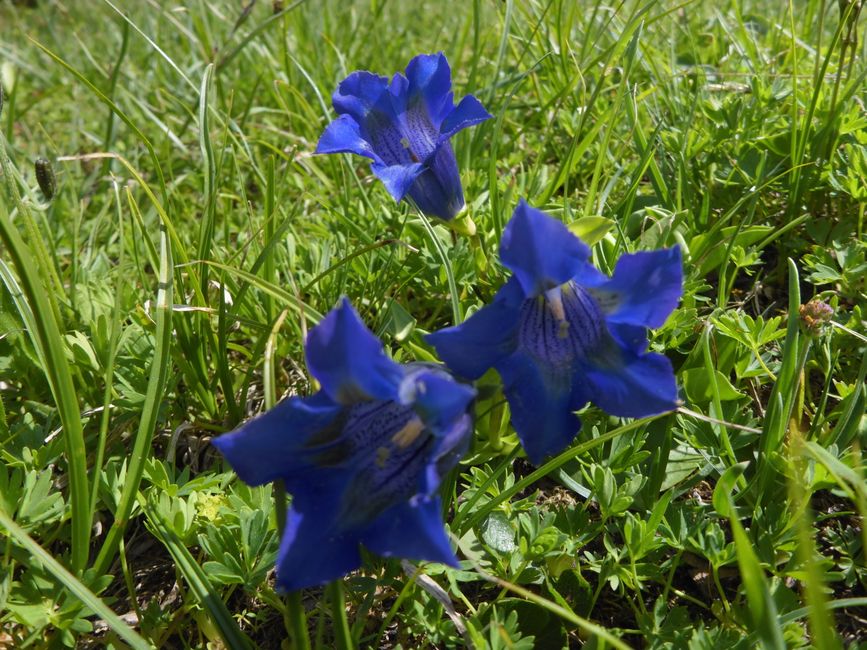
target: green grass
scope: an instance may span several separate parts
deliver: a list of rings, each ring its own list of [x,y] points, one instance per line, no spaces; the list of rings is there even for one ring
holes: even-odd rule
[[[180,3],[0,2],[0,84],[5,92],[0,118],[0,540],[0,647],[221,647],[288,647],[291,631],[307,628],[311,647],[688,647],[865,647],[867,608],[867,469],[862,449],[867,445],[867,251],[864,216],[867,199],[867,67],[857,4],[806,0],[796,3],[574,2],[570,0],[476,0],[460,3],[312,0],[269,4],[196,0]],[[592,246],[595,264],[608,272],[621,252],[680,245],[687,263],[683,304],[651,340],[674,364],[685,402],[682,411],[636,422],[616,420],[589,406],[575,446],[536,469],[523,459],[493,377],[482,378],[474,445],[448,489],[448,524],[463,567],[411,566],[375,558],[338,586],[288,599],[273,591],[279,491],[241,485],[208,442],[280,398],[315,391],[303,361],[303,335],[345,294],[398,361],[433,358],[421,335],[455,322],[488,301],[507,275],[496,258],[500,234],[520,197],[564,220]],[[334,117],[329,98],[338,81],[357,68],[391,75],[418,53],[441,50],[449,57],[457,97],[473,92],[496,118],[454,139],[470,212],[480,234],[476,245],[394,203],[358,157],[311,155],[323,127]],[[799,324],[798,307],[816,296],[835,307],[834,322],[813,336]],[[58,192],[51,202],[38,190],[33,161],[52,160]]]

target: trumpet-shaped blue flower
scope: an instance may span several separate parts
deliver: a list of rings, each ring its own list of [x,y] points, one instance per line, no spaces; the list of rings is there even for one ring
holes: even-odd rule
[[[429,334],[427,338],[450,369],[467,378],[476,379],[493,366],[500,373],[511,412],[512,423],[531,461],[537,464],[568,446],[581,427],[575,412],[591,401],[612,415],[626,417],[642,417],[674,409],[679,401],[671,363],[663,355],[647,352],[647,327],[660,327],[678,302],[682,291],[681,255],[678,248],[621,255],[610,279],[588,263],[590,251],[565,225],[521,201],[504,231],[500,249],[501,261],[514,273],[491,302],[460,325]]]
[[[410,60],[405,75],[397,73],[390,79],[363,71],[354,72],[341,82],[333,96],[333,106],[340,116],[327,127],[318,144],[316,153],[354,153],[372,159],[371,169],[398,203],[408,195],[423,213],[448,220],[459,214],[465,205],[457,163],[449,138],[459,131],[492,117],[475,97],[467,95],[455,107],[451,87],[451,72],[444,53],[420,55]]]
[[[357,568],[361,562],[359,544],[380,555],[457,564],[443,525],[438,488],[443,474],[455,466],[468,447],[472,424],[468,411],[476,393],[471,387],[456,382],[442,366],[421,363],[397,364],[386,356],[378,339],[365,327],[346,298],[309,333],[306,348],[308,368],[321,385],[321,391],[308,398],[293,397],[214,442],[242,480],[254,486],[282,478],[292,499],[277,561],[277,585],[281,590],[291,591],[331,581]]]

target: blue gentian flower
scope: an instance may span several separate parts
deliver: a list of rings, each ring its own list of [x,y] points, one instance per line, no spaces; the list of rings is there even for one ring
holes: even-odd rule
[[[621,255],[611,279],[589,264],[590,250],[564,224],[521,201],[504,231],[500,249],[501,261],[514,273],[491,302],[460,325],[429,334],[427,338],[450,369],[469,380],[478,378],[493,366],[499,372],[510,407],[512,423],[530,460],[536,464],[568,447],[581,427],[575,412],[590,401],[612,415],[638,418],[674,409],[678,405],[677,390],[671,364],[665,356],[647,352],[647,327],[660,327],[677,304],[682,292],[681,254],[678,248]]]
[[[372,159],[371,169],[398,203],[408,195],[424,214],[449,221],[462,211],[465,204],[457,163],[449,138],[464,128],[477,124],[492,117],[475,97],[467,95],[455,107],[451,87],[451,74],[448,62],[443,53],[413,57],[406,69],[406,76],[396,73],[391,79],[364,71],[354,72],[341,82],[332,99],[338,118],[327,127],[317,146],[316,153],[354,153]]]
[[[254,486],[282,478],[292,499],[277,561],[277,587],[287,592],[329,582],[361,566],[359,544],[380,555],[435,561],[455,566],[457,562],[444,529],[437,490],[443,475],[455,466],[467,449],[472,427],[469,411],[476,392],[469,386],[456,382],[442,366],[421,363],[397,364],[386,356],[379,340],[368,330],[346,298],[309,333],[306,347],[307,367],[321,385],[321,391],[308,398],[292,397],[234,431],[213,441],[243,481]]]

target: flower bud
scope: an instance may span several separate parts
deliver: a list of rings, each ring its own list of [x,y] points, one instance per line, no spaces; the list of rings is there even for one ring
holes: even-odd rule
[[[48,201],[52,200],[56,193],[56,178],[50,161],[44,158],[40,158],[35,161],[35,169],[37,182],[44,196]]]
[[[819,335],[824,327],[831,319],[833,315],[833,309],[831,306],[819,299],[814,299],[809,302],[800,306],[799,311],[799,315],[802,327],[808,335],[815,336]]]

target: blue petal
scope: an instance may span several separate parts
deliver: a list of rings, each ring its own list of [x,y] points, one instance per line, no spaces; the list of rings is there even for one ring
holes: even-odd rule
[[[590,363],[584,370],[587,380],[592,390],[592,402],[610,414],[620,417],[640,418],[673,410],[679,405],[675,378],[671,363],[665,356],[656,353],[636,354],[631,350],[623,349],[618,351],[608,351],[603,362]],[[611,346],[617,345],[612,341]]]
[[[386,92],[388,88],[388,78],[365,71],[358,71],[352,73],[341,82],[332,98],[333,105],[338,114],[346,114],[354,118],[359,124],[363,124],[369,112],[375,107],[382,111],[391,112],[390,98]]]
[[[607,325],[609,331],[614,337],[624,348],[628,349],[637,354],[645,352],[648,346],[647,327],[622,323],[612,322],[608,322]]]
[[[605,281],[585,276],[577,278],[578,283],[592,288],[592,293],[606,314],[609,321],[654,328],[661,326],[676,307],[682,295],[683,275],[681,253],[678,247],[673,248],[622,255],[617,262],[612,279]]]
[[[492,118],[493,116],[487,112],[481,102],[471,95],[466,95],[453,110],[443,121],[440,127],[440,140],[448,139],[461,130]]]
[[[413,163],[412,155],[402,127],[405,99],[405,92],[401,95],[395,96],[391,90],[400,86],[398,74],[390,85],[386,78],[364,71],[352,73],[342,82],[333,97],[334,108],[339,114],[347,116],[358,124],[358,137],[367,142],[371,151],[377,156],[376,160],[387,166]]]
[[[526,296],[535,296],[564,283],[575,275],[590,255],[589,248],[582,242],[562,223],[540,210],[533,208],[521,199],[503,233],[500,249],[501,262],[514,272]]]
[[[469,449],[473,427],[473,419],[471,415],[465,414],[453,421],[449,429],[441,432],[435,448],[434,447],[430,461],[426,466],[424,479],[419,492],[425,495],[433,495],[438,489],[444,476],[455,467]]]
[[[427,171],[421,163],[399,164],[389,166],[378,163],[373,163],[370,168],[376,176],[382,181],[387,190],[396,201],[401,201],[410,190],[420,175],[427,172]]]
[[[249,485],[260,485],[277,479],[296,476],[305,471],[305,463],[300,450],[310,437],[332,425],[341,410],[327,395],[320,393],[310,398],[291,398],[280,403],[269,411],[249,421],[234,431],[213,440],[212,444],[217,447],[241,479]]]
[[[411,60],[406,69],[406,74],[408,81],[408,102],[410,106],[422,103],[431,123],[438,131],[443,120],[453,107],[451,87],[451,74],[448,62],[444,54],[440,53],[428,55],[418,55]]]
[[[400,73],[395,73],[392,78],[388,88],[390,99],[397,115],[401,115],[406,109],[409,87],[409,83],[406,77]]]
[[[574,412],[585,405],[588,400],[586,389],[582,384],[583,379],[569,368],[556,370],[519,351],[496,366],[503,380],[504,392],[509,404],[512,424],[531,462],[539,466],[548,456],[559,453],[570,444],[580,429],[581,422]]]
[[[465,321],[459,325],[443,329],[425,336],[425,340],[435,348],[440,359],[457,375],[473,380],[477,379],[502,359],[513,353],[516,345],[516,332],[519,320],[521,302],[523,297],[519,284],[513,277],[499,291],[491,304],[482,308]]]
[[[387,557],[398,557],[416,560],[433,561],[457,567],[458,563],[450,545],[441,516],[442,506],[438,496],[428,499],[421,499],[416,503],[405,503],[397,505],[384,512],[370,527],[361,540],[366,547],[377,554]]]
[[[445,57],[441,53],[437,55],[419,55],[410,62],[407,68],[407,78],[403,84],[393,84],[399,87],[393,94],[395,98],[392,103],[401,109],[397,113],[402,116],[403,125],[402,132],[414,159],[432,166],[437,157],[443,158],[437,149],[440,142],[439,126],[442,121],[442,116],[452,110],[452,101],[450,71]],[[452,161],[459,191],[460,185],[456,163]],[[449,188],[453,183],[448,182],[444,187]]]
[[[360,134],[358,123],[350,115],[342,115],[327,126],[318,143],[315,153],[320,154],[343,153],[352,153],[368,157],[375,161],[379,161],[379,156],[374,152],[370,144]]]
[[[426,163],[435,154],[439,137],[438,122],[435,123],[423,95],[419,89],[413,90],[411,82],[398,73],[394,76],[389,91],[393,113],[393,125],[400,133],[400,144],[403,148],[403,152],[396,152],[408,156],[411,161]],[[380,124],[375,131],[382,130]],[[451,102],[449,94],[448,102],[450,108]]]
[[[409,195],[418,208],[425,214],[447,220],[451,219],[460,213],[465,206],[459,171],[452,147],[449,142],[445,142],[437,148],[432,156],[426,161],[427,167],[416,179],[409,191]]]
[[[312,375],[321,383],[323,392],[340,404],[349,404],[369,399],[395,399],[402,374],[401,368],[384,354],[382,344],[364,325],[348,300],[344,297],[337,307],[327,314],[323,320],[309,332],[306,347],[307,365]]]
[[[597,269],[592,263],[588,261],[581,265],[573,278],[575,282],[585,287],[591,288],[596,287],[600,287],[610,280],[609,276]]]
[[[467,412],[476,395],[475,389],[468,385],[459,383],[453,379],[443,370],[422,370],[413,372],[405,378],[400,388],[400,399],[403,404],[410,405],[419,414],[426,425],[436,434],[448,430],[454,421]]]
[[[322,509],[313,509],[302,514],[293,508],[288,513],[286,526],[280,546],[277,561],[277,586],[280,591],[289,592],[330,582],[345,575],[360,566],[361,560],[357,532],[337,532],[332,522],[326,519],[327,513]]]

